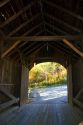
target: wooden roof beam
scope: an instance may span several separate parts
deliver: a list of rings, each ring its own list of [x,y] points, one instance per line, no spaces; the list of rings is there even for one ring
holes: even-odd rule
[[[1,7],[8,3],[9,2],[11,1],[9,0],[4,0],[0,1],[0,7]]]
[[[28,50],[25,54],[25,55],[29,55],[30,54],[40,47],[42,44],[40,44],[42,43],[38,44],[33,47],[31,48],[33,49]]]
[[[60,52],[65,54],[67,56],[69,54],[71,53],[69,53],[66,51],[64,51],[64,49],[58,46],[51,45],[49,44],[50,47],[54,49],[56,49]]]
[[[27,45],[25,49],[21,50],[24,52],[25,52],[32,47],[34,48],[34,45],[38,43],[34,42],[31,42],[33,43],[29,43],[29,45]]]
[[[63,25],[74,31],[76,32],[74,33],[79,32],[80,32],[80,29],[76,28],[77,27],[72,26],[69,24],[53,16],[49,14],[45,13],[45,16],[53,20],[54,20]]]
[[[32,56],[38,52],[44,47],[47,45],[46,43],[42,45],[35,50],[35,51],[28,55],[28,59]]]
[[[82,52],[79,50],[71,43],[67,40],[65,39],[63,39],[63,42],[67,45],[74,51],[81,57],[83,58],[83,52]]]
[[[51,6],[58,9],[59,10],[64,12],[70,15],[75,18],[79,19],[79,20],[83,21],[83,17],[68,10],[60,6],[53,3],[49,1],[45,0],[44,2],[50,6]]]
[[[68,33],[57,27],[49,23],[45,22],[45,26],[46,25],[57,31],[58,31],[64,34],[65,35],[70,35]]]
[[[19,40],[15,42],[3,52],[1,57],[3,58],[7,55],[11,55],[9,53],[18,46],[19,43],[22,42],[22,43],[18,48],[22,47],[24,45],[28,42],[30,41],[24,42],[21,41]],[[38,32],[34,35],[39,35],[42,31]]]
[[[1,28],[8,24],[14,20],[25,12],[33,5],[34,5],[35,1],[32,2],[25,7],[15,14],[8,19],[4,22],[1,24],[0,23],[0,28]]]
[[[26,36],[27,35],[36,29],[40,27],[43,23],[42,22],[37,25],[33,27],[22,35]]]
[[[22,42],[21,46],[20,44],[18,48],[20,48],[26,44],[26,43],[30,41],[24,41],[26,42]],[[41,33],[43,32],[41,31],[40,31],[35,34],[36,36],[40,34]]]
[[[21,36],[13,37],[1,37],[1,39],[6,40],[10,40],[11,42],[15,40],[19,40],[23,42],[26,41],[39,41],[37,42],[46,41],[55,41],[56,43],[56,40],[68,39],[69,40],[79,40],[83,38],[83,36],[81,35],[58,35],[54,36],[23,36],[19,37]]]
[[[36,18],[40,16],[39,12],[38,14],[34,16],[29,20],[25,22],[18,27],[7,35],[8,36],[12,36],[13,35],[20,30],[29,23],[36,19]]]

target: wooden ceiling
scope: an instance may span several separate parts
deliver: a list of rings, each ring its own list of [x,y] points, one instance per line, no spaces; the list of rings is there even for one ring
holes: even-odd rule
[[[0,36],[4,38],[7,37],[17,37],[36,36],[50,36],[73,35],[82,35],[83,29],[83,0],[37,0],[1,0],[0,3]],[[2,53],[3,57],[5,57],[5,56],[13,59],[17,61],[18,60],[19,62],[20,58],[20,55],[25,57],[31,58],[33,54],[34,59],[37,59],[38,57],[42,58],[43,57],[47,57],[47,54],[46,56],[44,52],[43,56],[41,50],[43,51],[48,49],[49,48],[50,58],[54,52],[56,48],[62,52],[66,55],[75,57],[77,57],[78,59],[79,55],[63,42],[59,42],[62,40],[56,40],[56,42],[52,41],[51,42],[47,41],[47,42],[42,41],[40,42],[36,41],[20,40],[5,40],[3,41],[4,47]],[[82,51],[81,42],[83,41],[79,40],[72,40],[69,42],[74,44],[73,45],[80,51]],[[42,57],[40,56],[41,54],[42,56]]]

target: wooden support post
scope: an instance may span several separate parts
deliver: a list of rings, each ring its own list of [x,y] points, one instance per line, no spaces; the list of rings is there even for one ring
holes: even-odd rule
[[[73,104],[73,89],[72,76],[72,64],[70,63],[67,68],[67,74],[68,86],[68,101],[72,106]]]
[[[28,98],[28,69],[23,65],[22,65],[21,78],[21,82],[20,95],[20,105],[25,104],[27,102]]]

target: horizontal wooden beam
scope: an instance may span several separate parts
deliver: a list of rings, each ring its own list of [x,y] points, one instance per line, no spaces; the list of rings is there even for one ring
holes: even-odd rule
[[[43,1],[50,6],[55,8],[59,10],[64,12],[69,15],[82,21],[83,21],[83,16],[78,15],[78,14],[72,12],[67,9],[55,4],[56,3],[53,3],[47,0]]]
[[[4,0],[0,1],[0,7],[1,7],[8,3],[10,0]]]
[[[66,39],[71,40],[80,40],[83,36],[81,35],[65,35],[61,36],[57,35],[59,36],[24,36],[18,37],[20,36],[16,37],[3,37],[5,38],[1,37],[1,39],[6,40],[10,40],[11,42],[15,40],[19,40],[23,42],[26,41],[40,41],[38,42],[45,41],[53,41]]]
[[[65,39],[63,39],[63,42],[67,45],[74,51],[81,57],[83,58],[83,52],[82,52],[79,50],[71,43],[67,40]]]
[[[7,47],[7,49],[2,53],[1,58],[4,58],[7,54],[8,56],[12,55],[12,53],[14,53],[17,50],[15,49],[18,46],[18,48],[20,48],[30,41],[22,42],[22,41],[17,41],[13,43],[11,46]],[[42,31],[37,32],[35,35],[38,35],[43,32]],[[17,45],[22,42],[22,44],[20,44],[19,46]],[[23,36],[27,34],[25,32]],[[14,51],[12,51],[13,49]],[[12,52],[11,52],[12,51]]]
[[[26,44],[27,42],[24,42],[24,43],[22,41],[19,40],[19,41],[17,41],[15,40],[15,42],[11,46],[7,47],[7,49],[3,52],[1,57],[4,58],[8,53],[11,52],[13,49],[16,48],[18,44],[22,42],[22,44],[19,46],[19,48]],[[39,24],[23,34],[22,36],[24,36],[31,32],[42,25],[42,23]],[[40,32],[38,32],[35,35],[38,35]],[[29,41],[28,42],[29,42]]]
[[[22,44],[20,44],[18,48],[20,48],[24,46],[25,44],[29,42],[30,41],[24,41],[26,42],[22,42]],[[40,31],[35,34],[36,36],[42,33],[42,30]],[[27,35],[26,32],[25,34]],[[27,32],[28,32],[28,31],[27,30]]]

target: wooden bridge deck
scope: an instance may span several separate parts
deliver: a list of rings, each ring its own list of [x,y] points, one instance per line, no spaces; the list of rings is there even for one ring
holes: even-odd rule
[[[12,109],[7,111],[8,112],[2,113],[0,115],[0,125],[78,125],[83,119],[83,114],[78,111],[78,110],[73,108],[64,100],[65,98],[64,96],[63,98],[47,100],[34,102],[30,104],[27,104],[19,108],[19,107],[10,108]]]

